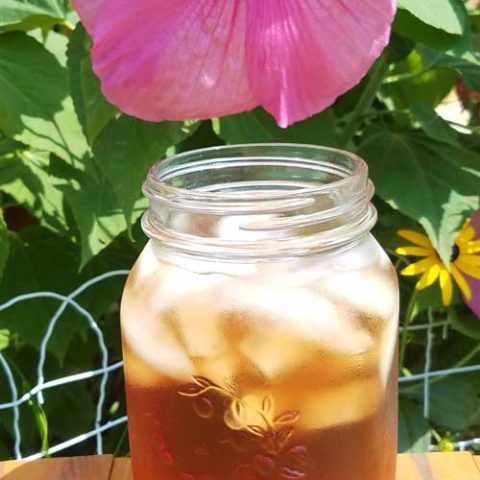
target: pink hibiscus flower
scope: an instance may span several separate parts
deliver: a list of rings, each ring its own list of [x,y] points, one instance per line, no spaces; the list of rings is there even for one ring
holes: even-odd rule
[[[480,318],[480,280],[469,276],[465,276],[468,282],[472,291],[472,299],[469,301],[467,303],[471,310]],[[471,217],[471,224],[474,229],[476,234],[474,239],[480,243],[480,211],[478,211]],[[480,269],[480,251],[478,257],[479,259],[478,264]]]
[[[337,97],[358,83],[387,44],[395,11],[395,0],[73,0],[74,5],[94,42],[92,54],[94,69],[101,80],[103,92],[108,99],[126,113],[149,121],[203,119],[246,111],[261,105],[275,117],[279,125],[284,127],[315,114],[331,105]]]

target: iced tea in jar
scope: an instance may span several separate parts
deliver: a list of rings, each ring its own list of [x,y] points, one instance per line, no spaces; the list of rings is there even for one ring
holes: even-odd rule
[[[142,225],[150,239],[129,276],[122,302],[122,325],[131,451],[135,480],[395,480],[397,404],[396,340],[397,336],[398,290],[395,272],[386,254],[370,233],[377,216],[370,202],[373,192],[366,165],[358,156],[337,150],[312,146],[270,144],[213,148],[184,153],[157,164],[151,169],[143,191],[151,203]]]

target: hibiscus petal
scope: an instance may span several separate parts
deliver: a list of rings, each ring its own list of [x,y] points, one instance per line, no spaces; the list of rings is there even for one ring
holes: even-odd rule
[[[101,18],[101,8],[105,0],[72,0],[73,7],[77,10],[77,12],[81,18],[86,28],[91,32],[94,30],[97,19]]]
[[[395,0],[228,0],[72,0],[94,41],[92,54],[94,69],[102,82],[102,89],[108,100],[127,113],[148,120],[181,120],[189,118],[209,118],[249,110],[262,103],[275,116],[282,127],[316,113],[333,103],[336,97],[358,83],[387,43],[395,8]]]
[[[86,26],[93,37],[94,45],[92,52],[94,70],[102,81],[102,90],[109,101],[127,113],[150,121],[208,118],[250,109],[256,106],[250,89],[245,66],[245,35],[247,8],[244,0],[225,1],[221,0],[104,0],[95,10],[102,13],[100,18],[94,19],[94,11],[88,8],[90,0],[76,0],[75,4],[81,16],[85,14]]]
[[[312,115],[331,105],[339,95],[356,85],[366,73],[388,42],[391,24],[395,11],[395,0],[249,0],[249,9],[247,37],[247,55],[250,80],[254,95],[263,107],[275,116],[280,126],[285,126]]]

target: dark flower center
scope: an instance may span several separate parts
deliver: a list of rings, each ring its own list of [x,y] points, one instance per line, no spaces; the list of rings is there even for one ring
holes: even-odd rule
[[[455,243],[452,249],[450,260],[451,263],[455,262],[458,258],[460,254],[460,250],[458,246]]]

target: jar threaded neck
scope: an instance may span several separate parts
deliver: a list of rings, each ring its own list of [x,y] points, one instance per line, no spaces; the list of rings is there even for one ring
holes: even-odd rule
[[[143,229],[150,238],[159,240],[165,247],[191,254],[231,258],[255,258],[295,256],[333,249],[352,242],[369,232],[376,220],[376,212],[370,202],[373,195],[373,185],[368,179],[368,167],[362,159],[351,153],[324,147],[290,144],[253,144],[210,148],[183,153],[158,163],[151,169],[144,187],[144,194],[150,201],[150,206],[142,221]]]

